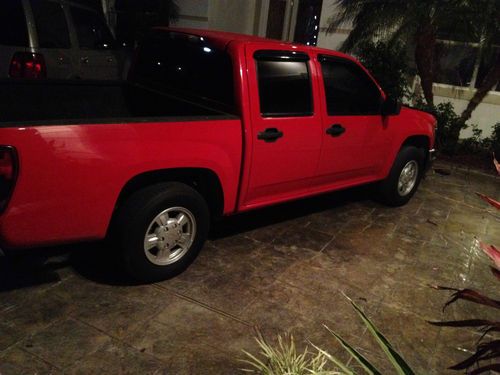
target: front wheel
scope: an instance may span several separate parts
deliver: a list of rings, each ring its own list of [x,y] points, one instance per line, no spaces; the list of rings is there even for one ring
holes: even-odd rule
[[[422,178],[425,158],[424,150],[413,146],[404,146],[397,155],[388,177],[379,184],[379,200],[390,206],[401,206],[405,204],[409,201],[416,191]]]
[[[185,184],[172,182],[154,185],[139,191],[132,195],[118,212],[116,221],[115,242],[122,253],[126,269],[135,279],[145,282],[150,282],[162,280],[175,276],[187,268],[193,261],[203,245],[208,233],[209,223],[209,212],[206,202],[198,192]]]

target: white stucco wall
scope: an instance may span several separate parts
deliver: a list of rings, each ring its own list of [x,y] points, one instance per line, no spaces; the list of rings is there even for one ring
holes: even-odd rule
[[[210,29],[232,32],[247,34],[254,34],[256,30],[256,10],[257,0],[251,0],[243,1],[239,0],[211,0],[209,8],[209,25]]]
[[[338,50],[341,45],[347,37],[351,28],[351,24],[342,25],[339,32],[328,34],[326,32],[327,27],[328,29],[329,22],[332,15],[336,14],[337,10],[337,6],[334,4],[333,0],[324,0],[323,3],[320,19],[320,32],[318,36],[318,47],[330,49],[334,50]]]
[[[179,20],[172,25],[179,27],[200,28],[248,34],[254,34],[256,28],[255,23],[257,0],[183,0],[178,2],[180,9],[180,13]]]
[[[488,95],[487,99],[478,106],[472,114],[471,119],[466,123],[478,125],[478,128],[482,130],[482,137],[488,137],[491,135],[494,125],[500,122],[500,105],[489,102],[497,99],[500,104],[500,92],[493,92]],[[459,114],[465,109],[469,101],[467,100],[445,96],[440,96],[436,95],[434,98],[435,104],[438,104],[446,102],[451,102],[453,105],[456,113]],[[467,138],[472,136],[472,130],[470,127],[461,132],[461,138]]]
[[[209,25],[209,0],[181,0],[183,1],[176,1],[179,6],[179,19],[175,23],[171,24],[176,27],[193,28],[200,28],[207,29]]]

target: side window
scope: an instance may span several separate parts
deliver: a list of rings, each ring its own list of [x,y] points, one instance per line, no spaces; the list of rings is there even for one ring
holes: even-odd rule
[[[16,1],[4,1],[0,3],[0,45],[17,46],[28,47],[28,37],[26,20],[22,4],[20,0]]]
[[[339,58],[320,57],[326,95],[327,109],[329,115],[363,115],[380,114],[380,107],[382,102],[382,98],[380,92],[375,84],[363,70],[353,62]]]
[[[59,3],[43,0],[32,0],[31,4],[37,32],[39,46],[42,48],[61,48],[66,49],[71,47],[67,22],[63,9]]]
[[[75,7],[71,7],[71,13],[75,26],[80,49],[109,49],[114,47],[114,40],[108,27],[105,22],[105,20],[96,13],[85,9]]]
[[[305,116],[313,115],[313,106],[312,93],[308,63],[309,58],[306,54],[282,52],[280,51],[258,51],[255,55],[257,70],[261,114],[266,117]]]

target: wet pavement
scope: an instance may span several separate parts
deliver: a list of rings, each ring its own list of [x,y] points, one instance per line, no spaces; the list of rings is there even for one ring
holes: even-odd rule
[[[478,318],[499,318],[498,311],[461,301],[442,311],[451,292],[432,289],[429,285],[476,288],[496,298],[500,297],[499,284],[489,272],[489,262],[478,247],[478,241],[500,245],[500,215],[475,195],[476,191],[500,199],[500,179],[442,165],[451,175],[430,174],[408,206],[388,208],[371,201],[364,189],[337,193],[253,212],[228,219],[217,225],[199,257],[187,271],[174,279],[151,285],[130,285],[104,244],[86,244],[37,251],[21,257],[0,260],[0,374],[150,374],[237,374],[244,367],[242,349],[257,354],[259,350],[254,340],[257,327],[270,342],[277,333],[292,332],[300,348],[311,342],[343,358],[348,359],[322,324],[335,330],[377,364],[384,374],[392,373],[376,345],[345,298],[344,293],[359,304],[419,374],[438,374],[455,373],[445,369],[471,354],[481,334],[471,329],[441,328],[430,325],[427,321]]]

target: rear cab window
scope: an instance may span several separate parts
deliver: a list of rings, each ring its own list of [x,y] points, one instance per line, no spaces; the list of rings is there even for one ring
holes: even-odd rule
[[[214,108],[227,113],[238,114],[234,98],[234,83],[233,70],[231,58],[225,50],[221,50],[212,45],[205,39],[197,36],[173,32],[154,31],[144,37],[137,54],[137,59],[130,77],[131,81],[169,93],[177,97]]]
[[[309,116],[313,115],[313,99],[311,79],[309,69],[309,58],[307,54],[298,52],[262,50],[255,52],[254,57],[256,62],[260,105],[260,112],[263,117],[286,117]]]
[[[328,116],[361,115],[379,115],[383,99],[380,91],[372,79],[366,73],[363,69],[354,62],[344,58],[334,56],[320,55],[319,60],[321,64]]]
[[[60,4],[56,2],[44,0],[30,0],[38,38],[38,46],[42,48],[67,49],[71,48],[71,45],[66,17]]]
[[[10,46],[29,47],[29,42],[26,19],[24,9],[21,0],[0,1],[0,45]]]

